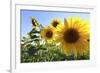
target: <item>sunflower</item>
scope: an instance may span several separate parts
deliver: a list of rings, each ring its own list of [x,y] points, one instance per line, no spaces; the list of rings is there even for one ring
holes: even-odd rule
[[[32,27],[36,29],[38,25],[37,20],[33,17],[31,17],[31,21]]]
[[[58,28],[56,29],[58,29],[56,39],[57,37],[58,42],[60,42],[60,46],[62,51],[66,54],[69,55],[73,54],[77,55],[78,54],[83,55],[83,53],[87,51],[89,46],[89,41],[87,41],[89,38],[89,23],[87,21],[83,20],[78,17],[73,17],[75,18],[69,17],[67,21],[67,19],[64,19],[64,25]]]
[[[59,19],[55,18],[54,18],[51,23],[51,27],[52,26],[55,28],[62,23],[61,22]]]
[[[47,42],[49,43],[53,41],[55,38],[55,29],[49,26],[47,27],[45,27],[41,29],[40,34],[43,39]]]

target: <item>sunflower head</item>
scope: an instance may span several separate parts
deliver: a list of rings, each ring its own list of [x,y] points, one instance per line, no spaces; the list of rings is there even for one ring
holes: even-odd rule
[[[72,53],[76,54],[76,53],[81,55],[86,51],[87,51],[89,45],[89,41],[86,40],[89,39],[89,22],[88,24],[85,20],[78,18],[80,17],[73,17],[75,18],[69,17],[68,19],[64,19],[64,27],[63,25],[60,29],[59,27],[59,31],[57,31],[58,35],[57,36],[58,38],[57,39],[59,40],[61,49],[64,53],[68,54],[72,54]]]
[[[62,23],[61,22],[59,19],[54,18],[51,23],[51,27],[52,26],[55,28]]]
[[[36,29],[37,28],[38,24],[37,20],[33,17],[31,17],[31,21],[32,27]]]
[[[41,36],[45,41],[50,43],[51,42],[55,39],[55,29],[49,26],[47,27],[42,28],[40,32]]]

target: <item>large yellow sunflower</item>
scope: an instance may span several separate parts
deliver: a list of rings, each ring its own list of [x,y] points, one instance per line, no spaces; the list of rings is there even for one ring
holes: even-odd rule
[[[40,32],[41,36],[46,42],[51,43],[55,38],[55,29],[49,26],[47,27],[42,28]]]
[[[56,28],[58,29],[56,39],[57,37],[58,42],[60,42],[60,46],[62,51],[66,54],[68,55],[73,53],[74,54],[76,55],[79,54],[81,55],[88,50],[89,45],[89,41],[87,41],[89,38],[89,25],[88,21],[83,20],[78,17],[73,17],[75,18],[69,17],[68,19],[64,19],[64,25],[61,25],[63,26]]]

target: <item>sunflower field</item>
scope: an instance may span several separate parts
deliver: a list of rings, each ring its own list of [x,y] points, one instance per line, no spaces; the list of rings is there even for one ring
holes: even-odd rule
[[[22,38],[21,39],[21,63],[39,62],[45,62],[58,61],[62,61],[85,60],[89,60],[90,55],[89,51],[90,51],[89,45],[90,41],[89,36],[90,32],[89,31],[89,22],[80,18],[81,17],[72,17],[64,18],[64,21],[60,21],[59,19],[55,18],[52,19],[51,24],[50,22],[48,26],[43,26],[43,24],[39,23],[38,22],[36,18],[32,17],[31,18],[31,24],[29,25],[32,25],[32,29],[29,30],[31,31],[26,33],[28,34]]]

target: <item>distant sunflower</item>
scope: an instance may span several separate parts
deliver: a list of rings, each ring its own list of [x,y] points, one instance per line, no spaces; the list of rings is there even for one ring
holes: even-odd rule
[[[54,18],[51,23],[51,27],[52,26],[55,28],[62,23],[61,22],[59,19],[55,18]]]
[[[31,17],[31,21],[32,27],[36,29],[37,28],[38,24],[37,20],[33,17]]]
[[[52,42],[54,40],[55,34],[55,29],[49,26],[47,27],[45,27],[41,29],[40,33],[42,38],[47,42]]]
[[[88,50],[89,42],[87,41],[89,38],[89,23],[84,20],[83,20],[78,17],[74,17],[76,18],[69,17],[67,21],[67,19],[64,19],[64,25],[62,27],[58,28],[57,34],[58,32],[57,39],[60,43],[61,50],[66,54],[72,54],[72,53],[76,55],[76,54],[80,54],[81,55]]]

